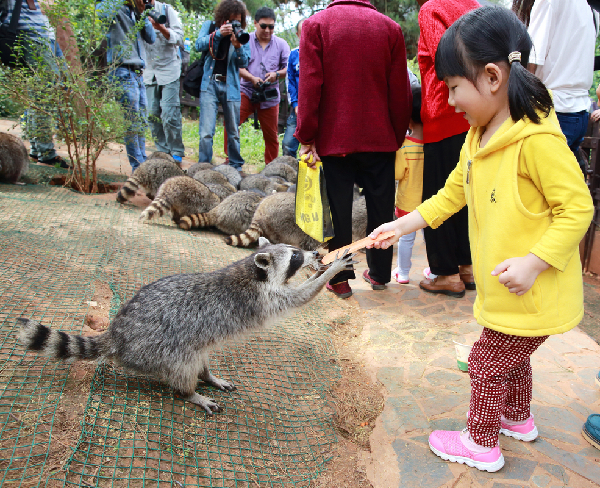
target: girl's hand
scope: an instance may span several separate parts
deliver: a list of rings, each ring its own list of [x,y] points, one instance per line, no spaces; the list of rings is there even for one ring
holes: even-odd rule
[[[399,238],[403,235],[399,228],[398,224],[400,219],[386,223],[381,225],[372,231],[369,235],[370,238],[374,239],[381,233],[389,231],[394,231],[395,235],[387,239],[369,244],[366,246],[367,248],[386,249],[390,247],[395,243],[398,242]]]
[[[600,120],[600,109],[593,111],[590,116],[590,119],[594,122]]]
[[[521,296],[527,292],[533,285],[538,275],[542,272],[550,267],[550,265],[530,252],[526,257],[517,257],[508,259],[497,265],[492,272],[492,276],[499,276],[499,282],[508,288],[509,292]]]

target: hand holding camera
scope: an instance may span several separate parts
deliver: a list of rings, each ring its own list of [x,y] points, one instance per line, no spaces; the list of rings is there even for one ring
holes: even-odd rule
[[[240,48],[242,44],[246,44],[249,40],[249,34],[243,30],[240,21],[236,20],[225,22],[220,28],[220,32],[222,37],[231,36],[231,42],[235,49]]]

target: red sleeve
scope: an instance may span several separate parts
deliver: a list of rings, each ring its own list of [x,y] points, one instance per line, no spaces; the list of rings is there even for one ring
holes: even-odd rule
[[[300,58],[301,74],[299,78],[298,103],[298,116],[295,136],[299,142],[305,145],[314,144],[317,135],[319,110],[323,80],[323,63],[322,42],[318,24],[307,19],[303,24],[299,53]]]
[[[405,45],[402,33],[398,28],[396,44],[393,49],[392,54],[390,76],[388,84],[388,98],[389,102],[391,123],[395,133],[398,147],[402,146],[407,131],[412,110],[412,94],[410,88],[410,82],[408,76]]]

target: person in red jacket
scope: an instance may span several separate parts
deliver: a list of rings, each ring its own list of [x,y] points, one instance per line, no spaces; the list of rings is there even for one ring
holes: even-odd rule
[[[449,91],[444,82],[437,79],[434,66],[436,49],[444,32],[462,15],[481,6],[476,0],[417,0],[421,7],[419,13],[420,38],[418,44],[418,59],[422,83],[422,115],[424,140],[423,201],[435,195],[444,185],[447,179],[459,160],[460,152],[470,126],[462,114],[455,113],[455,109],[448,104]],[[430,266],[424,270],[425,278],[419,285],[425,291],[457,297],[463,297],[466,289],[475,289],[468,233],[467,211],[464,209],[447,220],[446,225],[434,230],[430,228],[424,231],[428,262]]]
[[[352,242],[352,213],[353,187],[356,182],[365,193],[368,217],[367,232],[390,219],[394,209],[394,169],[395,153],[402,144],[408,127],[412,102],[408,76],[404,38],[399,25],[379,12],[366,0],[334,0],[323,10],[304,21],[299,51],[302,74],[299,81],[298,123],[295,136],[301,144],[300,155],[311,153],[316,161],[322,160],[335,235],[329,242],[329,249],[334,250]],[[383,289],[391,277],[393,250],[367,250],[368,268],[362,276],[375,289]],[[326,288],[341,298],[348,298],[353,293],[347,281],[355,278],[354,271],[343,271],[330,280]]]

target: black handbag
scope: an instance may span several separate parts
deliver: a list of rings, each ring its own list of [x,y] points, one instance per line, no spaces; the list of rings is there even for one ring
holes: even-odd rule
[[[18,22],[19,22],[22,5],[22,0],[15,0],[15,5],[9,25],[1,24],[0,27],[0,61],[5,65],[11,67],[17,66],[22,60],[18,54],[19,53],[13,50],[17,43],[18,33]]]
[[[194,61],[189,67],[183,78],[182,86],[184,91],[194,97],[199,98],[200,96],[200,91],[204,70],[204,64],[205,64],[208,51],[204,51],[199,60]],[[216,25],[213,21],[209,29],[209,34],[213,33],[216,29]]]

